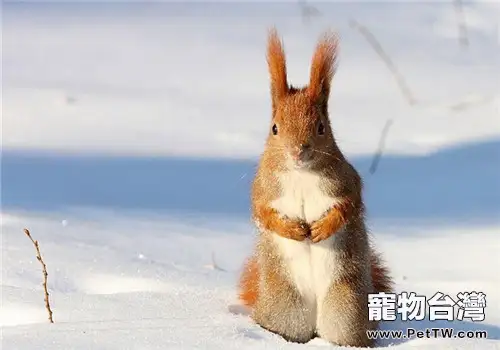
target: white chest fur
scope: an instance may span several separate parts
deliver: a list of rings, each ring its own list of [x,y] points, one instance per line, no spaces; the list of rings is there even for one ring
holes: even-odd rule
[[[281,173],[278,177],[283,191],[282,196],[273,202],[272,206],[282,214],[291,217],[299,218],[311,223],[318,219],[331,207],[335,204],[336,199],[325,194],[321,187],[320,175],[304,170],[293,170],[287,172]]]
[[[273,238],[285,263],[292,281],[308,305],[315,311],[312,315],[314,321],[320,315],[324,298],[335,276],[335,270],[337,258],[337,253],[335,247],[335,236],[315,244],[308,239],[301,242],[285,238],[273,233]],[[282,196],[274,201],[271,205],[283,215],[304,220],[310,224],[318,219],[337,202],[336,198],[328,196],[322,189],[320,178],[316,173],[298,170],[294,170],[279,175],[279,179],[282,190]]]

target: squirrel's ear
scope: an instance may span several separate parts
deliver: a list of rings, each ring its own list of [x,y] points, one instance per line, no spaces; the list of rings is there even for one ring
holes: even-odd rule
[[[267,55],[267,61],[270,75],[271,95],[272,100],[273,116],[280,99],[287,95],[289,91],[289,87],[287,82],[286,61],[283,46],[278,36],[276,29],[274,27],[269,30],[268,36]]]
[[[313,102],[322,104],[327,103],[330,91],[331,82],[336,68],[336,62],[338,47],[338,38],[333,32],[326,32],[319,41],[313,56],[311,67],[308,91],[310,97]]]

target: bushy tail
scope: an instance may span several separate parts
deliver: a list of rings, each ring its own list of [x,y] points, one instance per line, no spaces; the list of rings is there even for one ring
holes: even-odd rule
[[[239,298],[243,304],[252,307],[255,303],[258,297],[259,267],[256,258],[253,256],[246,261],[240,278],[239,287]],[[393,291],[393,282],[389,274],[389,270],[383,263],[379,255],[372,251],[371,258],[371,269],[372,281],[374,288],[374,292],[377,293],[382,292],[389,293]]]
[[[371,271],[372,281],[375,293],[383,292],[388,293],[393,292],[393,282],[390,276],[388,268],[384,265],[379,255],[373,251],[371,253]]]
[[[257,261],[256,257],[252,256],[246,262],[244,266],[242,274],[240,279],[239,288],[240,289],[239,298],[243,303],[243,304],[252,307],[255,303],[258,296],[258,292],[259,270]]]

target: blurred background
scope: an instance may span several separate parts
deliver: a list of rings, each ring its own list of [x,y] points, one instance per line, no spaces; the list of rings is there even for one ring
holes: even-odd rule
[[[217,284],[229,299],[235,295],[236,272],[225,277],[191,275],[190,269],[211,262],[216,251],[219,263],[235,271],[251,249],[253,238],[249,208],[249,188],[270,124],[269,80],[265,55],[267,30],[275,25],[284,42],[290,84],[307,85],[312,52],[321,33],[330,28],[340,35],[340,55],[330,99],[330,117],[339,146],[364,178],[368,223],[402,286],[434,294],[436,288],[453,292],[479,287],[491,293],[491,324],[500,322],[497,272],[500,222],[500,88],[499,3],[486,1],[392,2],[127,2],[24,2],[2,2],[2,152],[1,177],[3,282],[4,302],[13,311],[2,320],[5,325],[18,313],[38,279],[26,278],[27,260],[33,258],[18,230],[28,224],[37,229],[53,259],[60,262],[51,287],[74,308],[70,293],[93,294],[97,284],[114,280],[107,275],[82,285],[74,280],[93,271],[112,274],[134,274],[139,265],[143,274],[168,279],[201,286],[209,294]],[[141,283],[117,281],[108,285],[112,292]],[[10,324],[35,323],[43,316],[28,316]],[[77,255],[85,264],[62,266]],[[89,312],[63,314],[74,321]],[[426,257],[440,265],[414,264]],[[8,286],[28,290],[22,298]],[[7,339],[19,342],[22,330]],[[148,257],[148,268],[138,256]],[[103,316],[97,310],[92,320]]]
[[[246,196],[254,165],[260,154],[270,123],[269,83],[265,55],[267,28],[276,26],[286,45],[290,83],[306,85],[314,45],[323,30],[335,29],[341,37],[339,67],[333,83],[330,113],[339,145],[364,175],[373,215],[419,217],[450,220],[489,219],[499,210],[499,150],[498,79],[499,74],[498,5],[490,2],[462,4],[458,13],[456,3],[360,2],[305,3],[299,2],[97,3],[5,3],[3,7],[3,104],[2,142],[4,154],[3,205],[16,207],[91,206],[192,210],[242,210],[248,206]],[[383,155],[374,175],[369,172],[374,156],[382,148]]]

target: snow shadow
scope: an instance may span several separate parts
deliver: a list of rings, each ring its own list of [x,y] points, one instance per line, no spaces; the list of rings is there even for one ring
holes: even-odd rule
[[[249,192],[257,161],[214,159],[193,159],[158,157],[79,156],[4,150],[2,154],[1,180],[2,208],[8,210],[52,211],[78,207],[113,209],[145,210],[154,212],[204,215],[216,214],[249,217]],[[447,149],[424,157],[384,155],[375,174],[367,173],[373,157],[354,157],[350,159],[364,177],[365,185],[365,196],[369,219],[426,220],[463,222],[475,220],[486,221],[498,221],[500,213],[500,139]]]
[[[443,220],[459,221],[463,223],[477,221],[484,224],[488,221],[499,222],[500,218],[500,139],[454,146],[426,156],[417,157],[399,156],[383,156],[374,175],[368,174],[369,163],[366,158],[352,159],[354,163],[364,175],[365,185],[365,195],[369,216],[385,219],[400,218],[407,220],[424,218],[439,223]]]
[[[246,214],[249,207],[248,191],[254,166],[251,162],[234,160],[191,159],[139,157],[77,156],[71,156],[56,154],[28,153],[5,151],[2,157],[2,199],[4,208],[35,210],[63,210],[69,207],[84,207],[141,210],[182,213],[219,213],[227,215]]]

